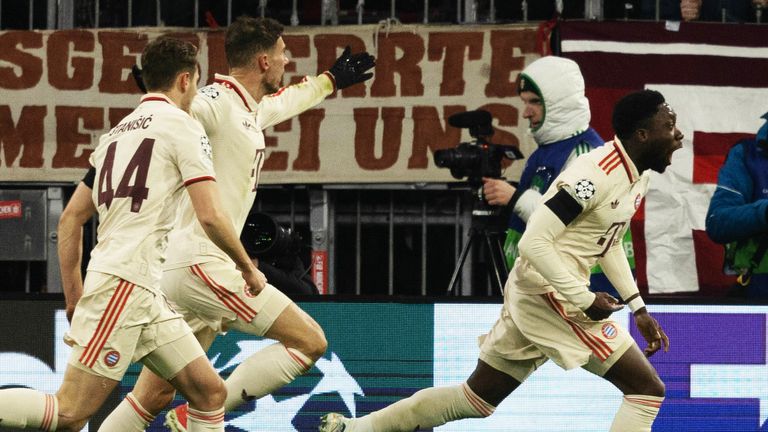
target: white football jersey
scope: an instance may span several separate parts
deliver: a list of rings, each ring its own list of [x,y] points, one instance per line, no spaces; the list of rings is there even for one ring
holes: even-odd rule
[[[300,83],[281,88],[277,93],[263,97],[258,104],[244,87],[232,77],[216,74],[214,84],[201,88],[191,107],[192,115],[201,122],[212,143],[214,166],[224,209],[231,219],[237,233],[240,233],[254,201],[260,173],[265,157],[265,141],[263,130],[297,115],[318,104],[334,90],[332,80],[325,74],[306,78]],[[166,268],[171,269],[214,260],[232,260],[210,240],[197,220],[189,199],[184,197],[180,215],[170,236],[171,247],[169,251]]]
[[[563,276],[554,281],[548,280],[539,273],[528,259],[521,257],[516,261],[513,271],[519,291],[529,294],[539,294],[556,290],[553,284],[573,289],[581,286],[586,293],[591,269],[599,259],[610,253],[616,253],[633,216],[639,207],[648,189],[649,176],[646,172],[641,176],[617,138],[596,149],[579,157],[557,177],[542,198],[542,202],[547,202],[561,190],[568,192],[582,208],[578,215],[552,240],[559,259],[538,261],[537,265],[551,267],[553,273]],[[528,224],[524,237],[534,238],[540,234],[535,228],[536,224]],[[539,211],[554,211],[542,204],[530,218],[534,219]],[[612,275],[605,271],[612,281],[628,277],[624,274]],[[628,264],[622,272],[630,272]],[[539,225],[541,230],[546,230],[547,226]],[[536,252],[523,255],[535,256]]]
[[[167,241],[167,233],[173,227],[184,186],[198,181],[214,179],[210,143],[201,125],[164,95],[151,93],[142,97],[140,105],[101,138],[89,161],[96,169],[92,197],[99,214],[98,242],[92,252],[88,270],[111,274],[141,286],[156,290],[160,279]]]

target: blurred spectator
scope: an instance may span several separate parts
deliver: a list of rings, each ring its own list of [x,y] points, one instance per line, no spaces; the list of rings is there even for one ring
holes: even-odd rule
[[[719,171],[717,187],[711,201],[706,218],[706,232],[714,242],[726,245],[725,272],[739,275],[739,282],[731,294],[750,297],[768,297],[768,255],[765,251],[768,247],[768,121],[759,130],[755,138],[742,140],[736,143],[729,152],[724,164]],[[768,113],[761,117],[768,120]]]
[[[768,4],[768,0],[659,0],[659,20],[681,21],[740,22],[755,22],[759,12]],[[618,2],[604,1],[605,19],[656,19],[656,0],[627,0]]]

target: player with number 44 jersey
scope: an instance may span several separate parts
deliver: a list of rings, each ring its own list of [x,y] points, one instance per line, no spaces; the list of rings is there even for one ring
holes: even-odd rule
[[[91,156],[91,165],[97,167],[92,197],[97,206],[100,222],[97,246],[93,249],[88,270],[114,274],[132,282],[147,287],[158,287],[162,274],[161,259],[167,244],[166,235],[173,226],[184,187],[202,180],[214,180],[214,173],[210,146],[205,132],[200,124],[162,95],[149,93],[143,97],[140,105],[109,132],[102,136],[99,144]],[[149,194],[149,190],[163,192]]]

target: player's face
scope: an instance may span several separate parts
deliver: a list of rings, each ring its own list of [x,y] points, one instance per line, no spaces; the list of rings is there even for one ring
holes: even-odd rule
[[[278,91],[281,86],[286,66],[289,60],[286,54],[286,46],[282,37],[280,37],[272,48],[268,53],[268,61],[269,67],[265,73],[264,82],[265,94],[272,94]]]
[[[651,120],[650,125],[647,130],[647,142],[646,142],[647,154],[646,167],[658,172],[664,172],[667,166],[671,164],[671,159],[674,152],[682,147],[683,133],[677,128],[676,121],[676,114],[668,104],[664,103],[659,106],[658,112]]]
[[[520,97],[524,105],[523,118],[528,120],[530,129],[535,131],[543,125],[544,115],[544,107],[543,100],[536,93],[529,91],[524,91],[520,93]]]

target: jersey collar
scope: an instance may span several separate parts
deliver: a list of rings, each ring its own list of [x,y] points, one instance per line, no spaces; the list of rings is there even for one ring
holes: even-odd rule
[[[628,156],[621,142],[618,137],[614,136],[612,144],[614,148],[617,152],[621,161],[621,163],[631,184],[639,180],[639,173],[636,167],[632,161]]]
[[[252,112],[257,105],[257,103],[247,90],[233,77],[220,74],[215,74],[214,82],[234,91],[240,98],[246,108],[251,112]]]
[[[173,101],[164,94],[160,93],[147,93],[142,96],[140,102],[141,103],[154,101],[165,102],[170,104],[175,107],[177,105]]]

